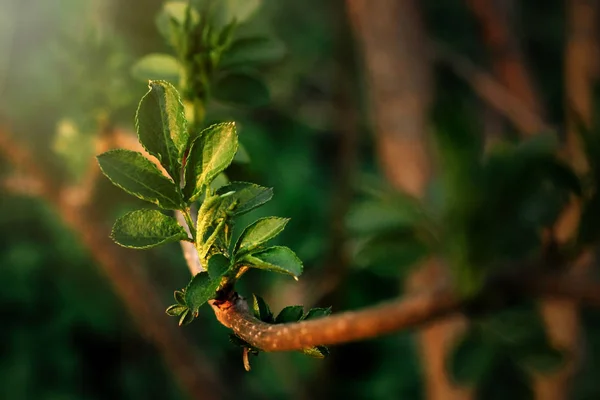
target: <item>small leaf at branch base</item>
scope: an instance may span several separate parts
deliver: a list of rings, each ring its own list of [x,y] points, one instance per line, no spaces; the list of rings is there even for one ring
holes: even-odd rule
[[[215,98],[220,101],[226,103],[239,106],[258,107],[263,106],[269,103],[270,99],[269,91],[263,81],[258,78],[251,75],[240,73],[230,73],[217,81],[214,88]]]
[[[162,208],[169,209],[181,209],[183,201],[179,191],[174,182],[165,177],[152,162],[147,159],[140,153],[121,149],[117,149],[102,154],[97,157],[102,172],[117,186],[129,193],[141,199],[155,204]]]
[[[194,140],[188,158],[185,169],[185,178],[186,184],[184,189],[185,199],[196,200],[201,193],[203,188],[209,185],[215,177],[225,170],[231,163],[238,148],[238,143],[236,130],[234,122],[213,125],[203,130],[199,137]]]
[[[449,355],[449,366],[453,379],[460,384],[476,384],[482,381],[487,373],[491,372],[495,357],[495,349],[483,340],[483,339],[477,330],[470,330],[452,350]]]
[[[296,306],[288,306],[282,309],[275,319],[276,324],[282,323],[297,322],[302,318],[303,314],[303,306],[300,305]]]
[[[222,277],[228,270],[231,265],[230,259],[222,254],[216,254],[209,258],[207,269],[210,279],[218,279]]]
[[[253,294],[253,308],[255,317],[260,320],[267,323],[274,323],[274,317],[267,303],[259,296]]]
[[[261,251],[244,257],[242,261],[252,267],[291,275],[297,277],[302,274],[303,267],[302,263],[292,250],[283,246],[274,246]]]
[[[288,218],[270,217],[262,218],[249,225],[242,233],[236,244],[234,253],[239,254],[245,254],[257,248],[276,236],[284,229],[289,220]]]
[[[165,215],[156,210],[137,210],[129,213],[118,219],[115,223],[112,230],[111,237],[116,243],[124,247],[142,249],[154,247],[163,244],[188,239],[188,235],[175,219]]]
[[[194,315],[191,311],[190,309],[186,309],[181,315],[181,316],[179,320],[179,326],[184,326],[190,323],[194,319]]]
[[[165,81],[150,81],[149,86],[150,90],[144,96],[140,102],[135,118],[135,124],[140,142],[149,153],[157,158],[177,183],[180,181],[181,166],[183,155],[187,148],[189,137],[183,104],[177,91],[172,84]]]
[[[314,358],[323,359],[330,355],[329,349],[325,346],[317,346],[305,349],[304,350],[303,348],[302,353],[306,355]]]
[[[315,319],[328,316],[330,315],[332,311],[331,307],[327,307],[329,308],[314,308],[310,309],[302,319],[304,320],[308,320]]]
[[[260,206],[270,200],[273,195],[273,189],[264,187],[250,183],[244,182],[233,182],[218,189],[216,193],[218,195],[222,195],[231,192],[235,192],[222,201],[222,207],[227,208],[231,207],[235,203],[236,203],[230,212],[232,216],[238,216],[246,213]]]
[[[175,304],[177,305],[173,305],[169,306],[166,310],[166,315],[167,313],[170,317],[171,316],[179,317],[184,311],[188,309],[186,305]]]
[[[209,300],[213,299],[220,284],[220,279],[211,280],[208,273],[197,273],[192,279],[185,290],[185,301],[191,312],[194,316],[198,313],[199,308]]]
[[[148,80],[163,80],[168,81],[174,84],[178,84],[181,73],[181,67],[176,58],[168,54],[153,53],[143,57],[134,64],[131,71],[133,77],[143,82],[148,82]]]
[[[285,47],[281,42],[265,37],[246,37],[235,40],[232,44],[230,48],[225,51],[221,58],[219,65],[222,68],[228,68],[238,66],[248,66],[249,64],[258,65],[272,63],[281,59],[285,54]]]
[[[176,290],[175,292],[174,290],[174,298],[178,304],[182,305],[186,305],[185,302],[185,295],[184,291],[180,290]]]

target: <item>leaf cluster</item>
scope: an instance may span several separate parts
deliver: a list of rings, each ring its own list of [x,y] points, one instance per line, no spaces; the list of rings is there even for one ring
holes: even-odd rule
[[[290,248],[282,246],[268,246],[268,242],[280,233],[288,222],[286,218],[268,217],[259,219],[244,229],[236,242],[231,241],[236,218],[266,203],[273,195],[272,189],[246,182],[233,182],[218,188],[214,187],[215,179],[231,164],[238,149],[238,142],[235,124],[231,122],[213,125],[197,133],[189,130],[181,99],[176,89],[167,81],[150,81],[149,90],[140,102],[136,115],[136,125],[139,141],[153,160],[138,152],[120,149],[109,151],[97,157],[102,172],[116,185],[130,194],[155,205],[164,210],[177,210],[185,215],[191,238],[176,219],[156,209],[144,209],[131,212],[118,219],[114,225],[111,236],[115,242],[124,247],[144,249],[182,240],[194,243],[202,264],[207,271],[194,276],[184,290],[175,292],[176,305],[169,307],[167,314],[180,317],[180,324],[189,323],[198,313],[199,307],[216,296],[217,291],[224,287],[232,287],[236,280],[250,267],[287,274],[297,278],[303,271],[302,263]],[[191,219],[190,206],[196,202],[200,203],[197,221]]]

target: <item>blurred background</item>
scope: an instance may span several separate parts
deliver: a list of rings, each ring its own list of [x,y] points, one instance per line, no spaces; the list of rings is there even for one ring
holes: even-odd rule
[[[0,399],[187,399],[196,398],[301,399],[324,398],[388,399],[537,398],[600,399],[600,312],[574,309],[570,304],[549,304],[537,314],[549,340],[573,356],[543,377],[527,373],[502,346],[496,347],[492,363],[482,351],[465,350],[467,385],[458,387],[456,374],[448,373],[446,354],[465,321],[448,321],[420,333],[402,332],[373,340],[333,347],[329,359],[311,359],[299,353],[264,354],[252,359],[252,372],[244,372],[240,349],[229,343],[228,330],[218,323],[207,306],[194,323],[181,329],[163,310],[173,302],[173,291],[185,286],[190,276],[178,244],[142,252],[119,248],[108,239],[111,224],[120,215],[141,205],[100,176],[93,156],[108,149],[131,146],[135,110],[155,66],[163,76],[168,66],[139,64],[147,54],[174,54],[156,24],[165,3],[161,0],[0,0]],[[369,305],[404,293],[428,288],[441,278],[422,243],[404,235],[394,243],[381,239],[370,253],[364,251],[365,234],[404,217],[372,200],[395,189],[435,205],[435,178],[447,171],[468,171],[454,188],[466,198],[478,185],[465,158],[477,163],[483,153],[498,144],[506,150],[541,132],[557,132],[569,165],[580,177],[587,168],[584,156],[573,147],[571,110],[592,126],[598,63],[597,1],[591,0],[364,0],[244,1],[224,0],[235,10],[253,9],[241,30],[269,37],[272,43],[252,66],[259,86],[233,85],[244,101],[217,101],[206,110],[206,121],[236,120],[248,161],[240,160],[226,171],[230,180],[246,180],[275,188],[275,199],[250,216],[277,215],[292,218],[279,240],[294,249],[305,264],[305,274],[299,283],[255,270],[241,281],[241,294],[260,293],[276,312],[286,305],[333,306],[334,312]],[[569,207],[563,195],[557,207],[548,193],[528,200],[524,220],[510,219],[520,211],[506,206],[518,198],[506,184],[496,197],[506,215],[492,207],[485,212],[510,222],[509,230],[481,229],[476,232],[491,239],[479,260],[522,259],[538,253],[544,242],[540,226],[559,226],[561,211]],[[434,131],[453,143],[450,157],[431,150]],[[528,323],[515,317],[502,326],[509,335]],[[473,158],[468,149],[482,150]],[[424,262],[424,273],[413,273]]]

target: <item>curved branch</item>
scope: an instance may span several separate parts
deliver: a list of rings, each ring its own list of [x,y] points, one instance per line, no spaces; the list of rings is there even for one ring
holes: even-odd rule
[[[397,331],[419,327],[461,311],[468,304],[449,288],[441,288],[431,292],[398,299],[356,311],[349,311],[313,320],[282,324],[268,324],[254,317],[245,300],[234,293],[225,300],[211,300],[210,304],[218,320],[250,345],[269,352],[299,350],[320,345],[330,345],[372,338]],[[499,281],[497,286],[501,285],[511,292],[533,296],[567,298],[596,307],[600,307],[600,283],[570,280],[559,277],[538,278],[529,280],[517,280],[506,286],[506,282]],[[488,291],[484,291],[483,296],[495,297]],[[489,287],[496,287],[493,283]]]

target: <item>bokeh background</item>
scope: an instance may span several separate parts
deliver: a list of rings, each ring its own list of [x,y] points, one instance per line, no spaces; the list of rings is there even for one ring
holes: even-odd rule
[[[109,132],[133,132],[133,113],[147,86],[132,74],[132,65],[145,54],[171,52],[156,28],[155,19],[163,3],[159,0],[0,0],[0,125],[3,153],[0,157],[0,399],[177,399],[230,396],[252,399],[308,399],[317,398],[426,399],[425,366],[414,334],[403,332],[368,341],[334,347],[328,360],[315,360],[299,354],[263,354],[252,360],[252,372],[244,372],[240,349],[229,343],[228,334],[206,307],[194,323],[182,329],[164,313],[174,290],[185,285],[190,277],[178,244],[142,252],[119,249],[107,239],[114,218],[141,205],[100,177],[90,186],[98,150],[124,145]],[[278,40],[285,50],[282,58],[259,70],[271,94],[268,104],[257,107],[216,108],[208,120],[234,119],[240,126],[240,137],[251,163],[236,163],[227,171],[231,180],[247,180],[275,188],[275,199],[252,216],[278,215],[292,218],[279,241],[293,248],[305,263],[305,275],[299,283],[258,271],[243,278],[240,292],[261,294],[276,311],[289,304],[333,306],[334,311],[357,308],[399,295],[406,270],[390,264],[390,257],[406,257],[396,264],[414,264],[422,249],[409,248],[372,264],[355,257],[356,242],[352,229],[382,216],[376,210],[353,219],[351,210],[369,184],[385,182],[390,161],[377,144],[378,125],[372,112],[371,81],[347,4],[340,0],[264,0],[250,25]],[[383,46],[397,45],[408,60],[397,72],[414,84],[415,102],[389,102],[403,114],[425,112],[414,103],[427,102],[429,113],[411,119],[442,129],[478,131],[491,144],[501,136],[516,141],[522,128],[508,114],[526,104],[554,127],[566,126],[565,87],[569,82],[564,65],[569,1],[549,0],[512,1],[398,0],[389,13],[409,11],[420,17],[419,32],[387,38]],[[586,339],[568,399],[600,399],[600,313],[586,310],[578,323]],[[485,381],[485,398],[531,398],[535,396],[527,380],[509,365]],[[513,94],[498,108],[472,68]],[[442,63],[410,52],[428,52],[430,42],[438,44]],[[431,80],[421,85],[421,72],[429,70]],[[395,168],[402,169],[405,159],[398,153]],[[587,52],[592,64],[599,62],[595,52]],[[496,6],[496,12],[486,15],[486,4]],[[597,41],[597,32],[586,32]],[[520,67],[529,72],[522,78]]]

